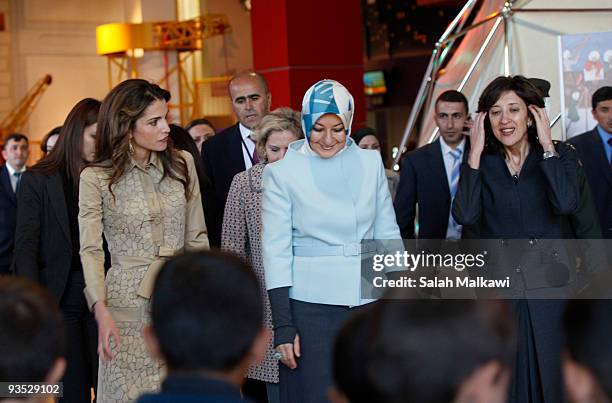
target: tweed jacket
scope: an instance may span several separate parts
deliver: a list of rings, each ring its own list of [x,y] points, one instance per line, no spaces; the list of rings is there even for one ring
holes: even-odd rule
[[[245,260],[252,266],[259,281],[264,303],[264,325],[272,331],[272,318],[269,300],[266,290],[263,261],[261,251],[262,247],[261,242],[262,223],[261,218],[262,190],[262,173],[266,164],[260,163],[245,171],[235,175],[231,184],[225,207],[222,228],[221,248],[236,254]],[[278,360],[274,358],[273,339],[271,337],[264,361],[259,365],[251,366],[247,375],[248,378],[274,383],[279,383]]]

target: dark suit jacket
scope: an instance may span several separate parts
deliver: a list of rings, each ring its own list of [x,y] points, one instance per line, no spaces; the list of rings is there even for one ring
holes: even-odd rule
[[[568,142],[572,144],[576,149],[579,158],[583,164],[587,179],[592,193],[600,224],[603,237],[607,239],[612,239],[612,172],[606,156],[603,144],[596,128],[595,129],[572,138]]]
[[[0,168],[0,274],[8,274],[13,255],[14,239],[16,223],[17,201],[16,196],[12,189],[8,170],[4,164]]]
[[[221,244],[221,238],[223,215],[230,186],[234,176],[246,169],[243,157],[241,136],[238,123],[222,131],[203,144],[202,151],[203,166],[207,179],[204,194],[204,211],[210,245],[219,248]]]
[[[533,343],[537,359],[529,364],[516,364],[521,377],[538,378],[545,402],[562,402],[561,348],[562,342],[561,322],[568,290],[563,284],[573,281],[574,273],[568,269],[569,263],[562,243],[555,241],[564,237],[562,222],[563,216],[576,214],[580,200],[580,191],[577,175],[577,158],[573,148],[564,143],[556,143],[556,149],[560,157],[543,160],[541,147],[532,147],[523,165],[518,182],[514,181],[501,154],[482,154],[479,170],[474,170],[467,164],[463,164],[458,190],[453,203],[453,216],[461,225],[478,225],[481,239],[500,241],[483,244],[488,253],[486,270],[478,273],[493,277],[494,272],[507,274],[512,278],[510,288],[499,291],[503,297],[510,296],[510,302],[521,314],[517,319],[532,326],[521,325],[522,331],[518,333],[519,347]],[[516,401],[526,401],[522,395]]]
[[[446,235],[451,204],[450,191],[439,139],[433,142],[407,154],[403,161],[401,173],[394,204],[397,221],[403,239],[415,239],[414,225],[416,214],[416,205],[418,204],[419,239],[445,239]],[[464,161],[468,152],[468,143],[463,153]]]
[[[17,274],[39,283],[49,290],[59,303],[65,290],[72,264],[73,247],[79,249],[79,245],[72,245],[68,208],[66,202],[62,177],[59,173],[49,175],[27,172],[22,177],[17,195],[19,206],[17,213],[17,226],[15,236],[15,256],[13,261],[12,270]],[[108,269],[110,262],[110,256],[104,239],[103,246],[105,253],[105,268]]]
[[[17,274],[39,283],[48,289],[58,302],[61,300],[71,268],[72,258],[72,243],[70,233],[68,213],[61,174],[57,173],[50,176],[28,172],[23,175],[18,192],[19,207],[17,215],[17,228],[15,238],[15,258],[13,264],[13,271]]]

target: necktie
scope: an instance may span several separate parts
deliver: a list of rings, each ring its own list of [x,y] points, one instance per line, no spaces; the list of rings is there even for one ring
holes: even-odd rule
[[[252,155],[252,161],[253,165],[256,165],[259,161],[258,155],[257,152],[256,141],[254,140],[249,136],[248,138],[255,146]]]
[[[449,153],[453,159],[453,165],[451,170],[451,174],[450,187],[451,198],[454,198],[457,191],[458,186],[458,182],[460,174],[461,150],[456,149],[454,150],[450,150]]]
[[[456,194],[458,187],[458,182],[460,174],[461,158],[462,152],[458,149],[448,151],[450,155],[453,159],[453,163],[451,171],[449,188],[451,196],[451,204]],[[449,223],[448,221],[449,230],[447,233],[447,237],[450,239],[460,239],[461,235],[462,226],[457,223],[452,216],[452,212],[449,216]]]
[[[608,139],[607,142],[610,146],[611,148],[612,146],[612,137]],[[610,165],[610,169],[612,173],[612,160],[611,158]]]
[[[20,182],[22,173],[20,172],[16,172],[12,175],[14,175],[16,179],[15,193],[16,193],[19,187]]]

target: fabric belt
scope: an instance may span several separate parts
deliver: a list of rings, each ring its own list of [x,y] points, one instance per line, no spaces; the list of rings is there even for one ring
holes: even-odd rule
[[[152,293],[156,277],[162,267],[169,258],[181,252],[183,250],[177,250],[164,246],[160,246],[159,249],[158,256],[154,257],[128,256],[123,255],[116,256],[112,256],[112,265],[118,264],[123,269],[132,267],[148,265],[147,271],[140,283],[137,293],[140,296],[149,299]]]
[[[338,245],[330,245],[326,244],[314,245],[293,245],[293,255],[300,257],[334,256],[356,256],[376,252],[377,248],[376,242],[372,241],[367,241],[360,243],[353,243]]]
[[[119,322],[144,322],[146,318],[150,317],[149,312],[150,308],[150,304],[148,303],[138,307],[115,307],[111,306],[107,307],[108,310],[112,317],[114,321]]]

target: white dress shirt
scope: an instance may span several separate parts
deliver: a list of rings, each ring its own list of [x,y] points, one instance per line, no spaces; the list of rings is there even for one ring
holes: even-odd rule
[[[250,133],[251,135],[251,130],[244,126],[240,122],[239,127],[243,142],[242,148],[243,156],[245,164],[245,169],[247,170],[253,166],[251,159],[253,155],[255,148],[255,143],[249,139]],[[246,149],[244,148],[246,144]]]
[[[6,166],[6,167],[8,171],[11,185],[14,193],[15,192],[16,192],[17,181],[17,177],[15,176],[15,172],[19,172],[23,174],[26,170],[26,166],[25,166],[19,171],[15,170],[7,161]]]

